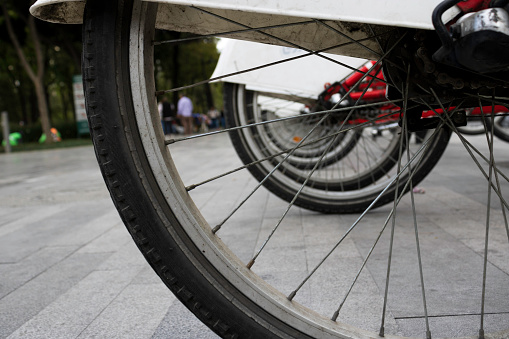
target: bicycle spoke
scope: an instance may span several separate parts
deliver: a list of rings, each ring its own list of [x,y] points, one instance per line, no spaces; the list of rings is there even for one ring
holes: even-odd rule
[[[267,175],[264,179],[260,181],[257,185],[241,203],[221,222],[213,228],[213,233],[216,233],[221,228],[223,224],[233,216],[240,208],[265,182],[274,172],[278,170],[281,165],[294,153],[297,148],[293,148],[284,158],[284,159],[275,166]],[[320,120],[303,138],[297,145],[296,147],[300,146],[318,127],[328,116],[328,114],[323,117]]]
[[[333,49],[340,48],[354,43],[350,42],[348,43],[342,44],[322,49],[318,51],[313,52],[309,52],[305,54],[269,63],[235,72],[230,73],[194,83],[189,85],[163,90],[157,90],[155,93],[156,96],[162,95],[167,93],[171,93],[193,88],[196,87],[228,78],[233,76],[247,73],[278,65],[282,64],[307,57],[320,53],[329,51]],[[346,68],[354,68],[349,66]],[[365,40],[371,39],[370,37]]]
[[[371,168],[371,161],[369,160],[373,159],[376,160],[376,159],[373,155],[372,151],[369,148],[365,139],[363,139],[362,142],[363,149],[365,154],[366,154],[367,166],[369,168]],[[371,179],[374,183],[376,181],[373,173],[370,173],[371,177]]]
[[[232,212],[221,222],[214,227],[212,231],[215,233],[221,229],[222,225],[234,215],[240,208],[272,175],[291,155],[295,152],[296,148],[293,149],[286,155],[282,161],[278,163],[252,191],[238,206],[234,208]],[[326,120],[330,115],[353,90],[368,76],[370,76],[372,70],[376,69],[383,59],[382,58],[372,65],[371,69],[362,76],[357,82],[345,95],[339,102],[334,105],[333,109],[327,112],[320,120],[306,135],[302,140],[300,140],[296,147],[300,146],[316,129],[320,125]],[[402,38],[401,36],[396,43],[384,54],[384,56],[388,55],[397,45]],[[372,79],[376,78],[376,76],[371,76]],[[346,121],[342,124],[346,123]]]
[[[336,140],[337,136],[329,143],[329,146],[322,154],[321,158],[317,161],[315,165],[306,178],[304,182],[299,189],[279,220],[265,241],[257,252],[250,261],[247,266],[247,268],[251,268],[254,264],[257,258],[261,253],[283,221],[286,216],[290,210],[294,205],[296,200],[299,196],[309,180],[312,175],[317,169],[324,157],[327,153],[332,145],[333,145],[335,140]]]
[[[417,256],[418,262],[422,296],[424,313],[425,317],[426,333],[426,338],[431,339],[431,333],[429,323],[427,303],[425,287],[421,252],[417,219],[415,201],[412,179],[410,177],[408,181],[409,185],[409,190],[411,202],[412,213],[414,225],[414,229],[416,245]],[[411,159],[410,149],[411,148],[407,147],[407,159]],[[406,137],[406,142],[409,146],[409,136],[407,132]],[[410,165],[410,171],[412,171],[412,167]]]
[[[309,173],[299,189],[294,196],[292,200],[274,228],[273,229],[261,247],[250,261],[247,266],[249,269],[253,266],[257,258],[263,250],[270,240],[286,216],[290,210],[294,205],[296,200],[299,196],[309,180],[313,174],[317,169],[325,156],[333,145],[337,138],[337,136],[335,136],[314,166],[313,168]],[[350,112],[339,128],[340,132],[346,123],[350,118],[354,111],[356,106],[367,91],[370,86],[367,86],[364,90],[360,97],[357,101],[352,108]],[[380,70],[378,70],[374,77],[371,78],[371,83],[375,78]]]
[[[349,36],[341,32],[335,28],[327,24],[322,20],[316,20],[316,19],[313,21],[323,26],[341,36],[346,39],[351,41],[356,44],[362,48],[379,57],[381,56],[381,54],[353,39]],[[381,47],[380,50],[384,50]]]
[[[284,158],[282,161],[277,164],[255,188],[225,219],[213,228],[213,233],[216,233],[228,219],[230,219],[251,196],[255,193],[272,174],[294,153],[298,146],[300,146],[329,116],[330,112],[323,116],[320,120],[304,137],[302,140],[300,140],[296,147],[292,149]],[[358,84],[367,76],[369,72],[362,76],[362,78],[358,80]],[[346,96],[337,103],[334,107],[332,111],[343,101]],[[372,67],[375,68],[380,61]],[[355,86],[349,91],[352,92]],[[352,108],[350,114],[354,111]],[[347,119],[343,124],[346,123]]]
[[[388,296],[388,292],[390,280],[390,274],[391,270],[394,239],[396,221],[397,211],[397,201],[400,184],[400,175],[396,182],[396,187],[394,195],[394,211],[392,217],[392,221],[390,239],[388,260],[387,267],[387,271],[385,289],[381,323],[380,328],[379,335],[383,337],[385,332],[385,319],[387,306]],[[399,154],[397,165],[397,173],[400,173],[401,166],[401,162],[403,151],[403,146],[405,134],[408,133],[407,128],[407,124],[408,90],[408,77],[410,73],[408,68],[407,76],[407,80],[405,85],[405,89],[404,98],[407,98],[403,103],[403,117],[401,137],[400,143]],[[410,166],[410,163],[407,164]]]
[[[502,194],[501,187],[499,177],[499,172],[497,167],[492,153],[490,153],[490,157],[493,158],[491,163],[495,169],[494,174],[498,192],[500,192],[500,197]],[[502,198],[500,198],[501,208],[503,216],[504,223],[507,235],[509,241],[509,226],[505,207]],[[491,139],[491,143],[489,143],[491,149],[493,148],[494,136],[494,129],[495,125],[493,122],[495,118],[493,115],[495,111],[494,107],[495,105],[492,100],[492,113],[490,118],[492,119]],[[486,121],[487,118],[483,111],[483,107],[484,106],[480,105],[481,110],[482,117],[482,121],[487,138],[488,138],[487,131],[488,133],[488,129]],[[481,100],[478,101],[481,105]]]
[[[270,26],[259,28],[254,28],[221,16],[203,9],[193,6],[187,6],[190,8],[197,10],[225,21],[243,27],[243,30],[238,30],[234,32],[253,31],[277,40],[283,43],[308,52],[307,54],[290,58],[248,69],[197,82],[193,84],[172,89],[156,91],[156,96],[188,89],[223,79],[236,75],[242,74],[253,71],[295,60],[309,56],[315,55],[338,65],[348,68],[355,72],[362,73],[363,72],[354,67],[328,57],[320,53],[354,44],[358,45],[365,41],[369,41],[385,35],[391,34],[392,30],[390,31],[362,39],[354,40],[350,38],[350,42],[340,44],[315,51],[310,50],[286,40],[277,37],[271,34],[264,32],[265,29],[286,27],[288,25],[296,25],[299,23]],[[234,34],[229,32],[228,32],[218,34]],[[310,24],[306,21],[299,24]],[[173,39],[168,42],[175,42]],[[383,80],[379,79],[379,81],[386,82]],[[392,84],[386,83],[390,86]]]
[[[317,187],[318,183],[314,177],[324,179],[324,185],[321,189],[328,193],[330,189],[329,183],[337,177],[346,179],[338,180],[338,188],[345,192],[344,182],[349,175],[353,177],[356,189],[362,189],[360,176],[364,168],[376,167],[378,154],[385,151],[385,144],[380,143],[381,139],[370,141],[365,135],[361,136],[356,146],[342,158],[341,162],[324,163],[324,159],[340,136],[346,135],[349,131],[362,130],[362,125],[375,128],[379,117],[352,128],[340,128],[339,131],[325,125],[325,119],[332,114],[346,113],[358,108],[379,107],[385,103],[371,103],[354,107],[340,108],[338,102],[333,109],[299,115],[284,116],[284,111],[291,106],[292,100],[277,102],[268,92],[263,101],[264,107],[270,107],[270,114],[246,118],[247,123],[223,130],[164,141],[167,145],[213,135],[257,128],[265,129],[266,138],[272,135],[281,137],[275,145],[265,144],[261,136],[255,136],[260,144],[260,150],[265,156],[249,163],[192,185],[185,187],[190,191],[205,184],[247,168],[254,167],[262,163],[270,163],[274,161],[276,165],[248,196],[220,223],[213,228],[213,233],[217,232],[273,173],[279,170],[285,175],[289,173],[291,166],[298,166],[299,162],[312,161],[307,169],[296,171],[295,174],[300,186],[276,223],[246,266],[250,269],[274,235],[304,189]],[[357,275],[333,317],[335,321],[340,311],[383,232],[388,224],[388,220],[392,220],[391,233],[391,253],[397,214],[397,207],[407,189],[413,190],[412,179],[420,162],[419,157],[429,146],[436,132],[414,153],[410,148],[409,134],[404,128],[398,143],[401,160],[405,146],[408,164],[404,165],[390,154],[387,159],[398,165],[394,169],[381,167],[382,176],[389,178],[390,182],[374,201],[373,204],[390,188],[394,188],[394,206],[376,241],[366,257]],[[430,333],[419,236],[414,195],[410,192],[411,205],[414,222],[414,229],[426,328],[426,337],[430,338]],[[234,21],[229,22],[242,26],[242,29],[220,34],[233,34],[254,31],[265,34],[261,31],[279,27],[279,25],[256,28],[251,28]],[[287,297],[291,301],[302,286],[327,259],[327,254],[302,283]],[[389,255],[388,262],[383,318],[386,313],[391,260]],[[329,256],[350,232],[363,219],[363,214],[332,249]],[[275,63],[274,65],[307,56],[315,55],[324,51],[308,51],[307,54]],[[381,178],[368,171],[369,182],[375,183]],[[404,94],[405,99],[392,102],[395,104],[403,102],[405,107],[410,106],[408,95]],[[351,41],[359,46],[373,53],[375,52],[360,41]],[[336,30],[323,21],[315,20],[315,23],[334,31]],[[388,144],[395,137],[385,133],[383,137]],[[247,107],[255,112],[258,108],[250,102]],[[495,182],[499,171],[494,164]],[[291,136],[295,136],[296,145],[291,145]],[[246,70],[247,72],[270,66],[263,66]],[[363,213],[367,213],[374,205],[370,205]],[[383,334],[384,322],[382,319],[381,334]],[[381,45],[377,37],[373,34],[373,38]],[[271,38],[279,39],[273,35],[268,34]],[[175,43],[184,41],[171,41],[167,43]],[[312,155],[319,150],[320,155]],[[403,175],[406,181],[402,185]],[[168,92],[161,90],[158,94]],[[297,45],[291,46],[303,49]],[[372,82],[376,76],[371,76]],[[447,124],[444,119],[441,124]],[[480,153],[476,148],[474,152]],[[497,190],[500,192],[499,183]],[[396,175],[392,174],[395,169]],[[171,91],[183,89],[178,88]]]
[[[343,235],[334,245],[332,248],[320,261],[311,271],[306,277],[288,297],[287,296],[288,300],[292,300],[298,292],[304,285],[314,274],[341,244],[344,240],[356,227],[364,218],[370,210],[374,209],[373,208],[380,199],[395,183],[403,174],[409,167],[412,162],[420,155],[431,142],[434,136],[438,135],[439,129],[437,128],[431,137],[423,143],[419,149],[412,157],[408,163],[404,166],[401,169],[389,183],[385,187],[379,194],[361,214],[356,220],[348,229]]]
[[[310,117],[318,117],[327,114],[340,113],[345,112],[351,110],[351,107],[346,107],[342,108],[337,108],[315,112],[306,113],[298,116],[293,116],[275,119],[269,121],[265,121],[227,128],[226,129],[210,132],[180,138],[165,140],[165,145],[169,145],[175,143],[199,138],[214,135],[245,129],[275,123]],[[395,104],[400,103],[403,99],[398,99],[396,100],[389,100],[382,103],[374,103],[359,105],[355,108],[357,109],[375,107],[377,107],[383,104]],[[386,115],[386,117],[395,114],[391,113]]]
[[[486,285],[488,255],[489,240],[491,205],[491,190],[493,175],[494,160],[493,151],[493,139],[494,135],[493,130],[494,126],[493,123],[489,136],[487,128],[485,133],[486,135],[490,155],[488,187],[486,220],[484,253],[483,262],[482,287],[481,310],[479,336],[482,339],[484,339],[484,327],[485,307]],[[485,119],[482,104],[481,107],[481,116],[486,127],[486,123]]]
[[[353,108],[338,108],[337,104],[333,109],[310,113],[297,116],[284,117],[279,113],[291,105],[290,101],[278,103],[268,95],[263,103],[271,107],[271,114],[259,119],[245,119],[249,123],[219,131],[166,141],[167,144],[223,133],[254,128],[267,128],[272,125],[267,131],[276,135],[301,136],[304,129],[295,124],[280,125],[294,120],[308,125],[311,118],[316,117],[321,119],[306,134],[295,146],[283,149],[283,143],[273,148],[263,145],[262,152],[267,154],[265,157],[197,184],[190,185],[185,188],[190,191],[195,188],[230,174],[280,157],[284,157],[266,177],[271,176],[280,165],[288,161],[299,150],[311,147],[321,141],[327,141],[328,145],[325,149],[321,149],[319,159],[312,164],[313,168],[305,171],[307,175],[299,174],[300,189],[296,193],[284,212],[254,255],[246,266],[250,269],[276,232],[305,187],[315,188],[316,181],[311,181],[311,176],[315,175],[325,179],[324,191],[329,192],[328,182],[334,179],[335,174],[346,178],[345,166],[334,163],[321,167],[322,163],[338,136],[346,134],[350,129],[341,129],[340,131],[328,130],[323,120],[331,114],[343,112]],[[395,205],[387,220],[392,220],[391,237],[391,244],[394,238],[394,231],[397,214],[397,207],[408,187],[413,191],[412,178],[418,165],[409,164],[419,157],[429,144],[433,136],[427,140],[415,154],[409,148],[409,133],[403,132],[399,143],[401,160],[403,147],[407,147],[406,152],[410,162],[405,166],[398,160],[397,177],[391,176],[391,170],[380,169],[384,175],[393,179],[386,188],[396,187],[394,196]],[[357,174],[361,173],[363,167],[370,168],[376,164],[377,152],[385,151],[383,146],[375,140],[371,141],[362,136],[354,151],[346,154],[342,163],[347,166],[346,170]],[[414,195],[410,191],[410,195],[413,217],[416,246],[426,327],[426,336],[430,339],[430,333],[419,236]],[[322,260],[302,283],[288,297],[289,301],[293,299],[299,290],[336,249],[343,240],[363,218],[362,215],[333,248]],[[357,275],[337,310],[332,317],[335,320],[368,260],[380,237],[389,223],[386,222],[373,246],[370,250]],[[213,229],[213,233],[217,233],[221,227],[251,196],[264,183],[263,179],[254,190],[233,210],[231,214]],[[385,292],[383,317],[385,317],[387,302],[387,295],[389,279],[387,278],[387,287]],[[402,191],[400,187],[403,175],[409,175]],[[357,188],[361,189],[360,176],[356,176]],[[382,105],[381,103],[366,104],[366,107],[374,107]],[[379,117],[365,123],[366,128],[371,123],[375,123]],[[369,173],[371,182],[377,182],[373,173]],[[387,275],[390,276],[390,266],[391,258],[389,257]],[[288,167],[284,166],[280,169],[282,173],[287,173]],[[375,199],[374,204],[387,191],[385,190]],[[398,100],[408,106],[408,95],[405,100]],[[256,110],[254,104],[249,104],[249,109]],[[379,333],[383,334],[384,320]],[[389,157],[396,164],[396,157]],[[498,174],[498,169],[494,165],[493,170]],[[319,125],[324,134],[316,129]],[[385,134],[384,138],[392,139]],[[341,179],[339,185],[344,185]],[[305,152],[301,156],[305,159]],[[372,205],[363,214],[368,212]],[[446,124],[445,119],[441,123]],[[320,167],[324,170],[319,172]],[[476,148],[474,152],[479,152]]]
[[[248,28],[244,29],[225,32],[221,32],[205,35],[199,35],[191,37],[178,39],[155,41],[153,43],[154,46],[165,44],[171,44],[180,43],[205,39],[210,38],[222,37],[242,33],[253,32],[266,30],[278,28],[285,28],[302,25],[311,24],[315,22],[314,20],[307,20],[309,21],[304,21],[292,23],[283,24],[275,25],[253,28]]]
[[[258,33],[270,38],[274,39],[278,41],[284,45],[288,45],[295,48],[303,50],[340,66],[350,69],[355,72],[364,73],[355,68],[350,66],[339,61],[335,60],[320,53],[321,52],[314,51],[287,40],[262,31],[258,31]],[[205,13],[225,21],[248,29],[252,28],[241,23],[224,17],[203,9],[201,8],[190,6],[191,7],[199,10]],[[368,37],[368,40],[372,40],[374,37]],[[358,42],[350,42],[356,44]],[[365,74],[369,76],[369,72]],[[381,56],[380,60],[384,58]],[[405,36],[403,35],[400,40]]]
[[[468,153],[485,178],[486,180],[490,180],[488,175],[475,156],[472,152],[473,149],[485,162],[489,164],[490,160],[485,157],[480,151],[469,142],[466,139],[457,129],[450,119],[449,115],[445,114],[445,117],[439,113],[433,108],[426,103],[424,103],[429,109],[433,111],[435,115],[441,119],[447,126],[453,130],[463,144],[465,149]],[[509,205],[503,197],[501,193],[493,183],[491,186],[502,202],[505,207],[509,209]],[[505,178],[509,183],[509,178],[498,169],[495,166],[494,170]],[[441,108],[446,112],[445,108],[442,106]],[[434,95],[438,98],[434,92],[433,90]]]
[[[393,115],[393,113],[389,113],[387,114],[367,121],[367,122],[332,133],[325,136],[314,139],[308,142],[305,142],[298,146],[291,148],[285,149],[277,153],[270,155],[266,157],[242,166],[236,168],[198,183],[186,186],[186,190],[190,191],[198,187],[239,171],[250,167],[268,160],[272,159],[290,152],[294,149],[298,149],[310,146],[314,144],[340,135],[357,129],[365,126],[369,126],[378,119],[382,119],[389,116]],[[178,141],[183,141],[191,139],[195,139],[191,137]],[[198,135],[201,137],[202,135]]]
[[[380,232],[368,252],[362,264],[355,277],[350,285],[337,310],[336,310],[330,320],[336,321],[342,308],[346,301],[359,277],[376,247],[387,226],[389,222],[393,217],[395,209],[393,207],[387,217]],[[395,206],[398,206],[405,193],[410,186],[414,175],[417,169],[420,165],[422,161],[422,158],[419,158],[412,172],[411,167],[409,165],[410,174],[408,179],[404,187],[397,198]],[[435,132],[433,136],[426,142],[418,152],[425,152],[430,145],[429,140],[436,136],[437,132]],[[412,163],[411,162],[410,157],[408,160],[408,164]],[[415,158],[413,155],[412,157],[414,160]]]

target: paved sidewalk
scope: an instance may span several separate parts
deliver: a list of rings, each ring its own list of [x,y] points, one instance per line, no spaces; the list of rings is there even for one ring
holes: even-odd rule
[[[207,338],[218,338],[175,299],[144,260],[125,229],[111,201],[98,168],[92,146],[68,149],[0,155],[0,338]]]
[[[0,155],[0,338],[217,338],[174,298],[159,280],[137,250],[121,222],[105,188],[91,147],[74,148],[18,154]],[[454,139],[432,175],[421,184],[427,193],[416,197],[424,202],[435,200],[443,201],[443,210],[423,210],[429,224],[426,235],[435,237],[446,233],[430,224],[437,218],[443,218],[449,227],[442,246],[436,251],[446,255],[478,255],[482,250],[482,243],[473,237],[469,223],[461,218],[462,210],[454,206],[466,206],[467,202],[481,209],[486,204],[485,185],[476,181],[471,161],[461,152],[458,140]],[[223,135],[210,140],[200,139],[188,145],[175,147],[176,155],[187,176],[199,177],[204,168],[192,164],[191,159],[201,159],[205,165],[212,159],[221,159],[221,163],[237,163],[238,159],[229,149],[228,138]],[[494,277],[507,286],[509,279],[509,252],[503,238],[493,251]],[[506,294],[493,310],[497,314],[494,323],[509,323],[509,307]],[[324,244],[313,244],[313,236],[304,231],[284,233],[287,239],[304,235],[311,244],[307,251],[311,258]],[[303,219],[313,217],[325,220],[351,220],[353,216],[319,216],[298,210],[288,217]],[[500,166],[506,171],[509,167],[509,144],[498,142]],[[255,203],[264,206],[281,203],[265,191]],[[264,212],[260,228],[269,229],[277,215]],[[361,232],[357,234],[356,251],[364,252],[369,248]],[[214,201],[197,192],[197,200],[203,199],[204,209],[214,210]],[[413,328],[416,319],[396,319],[397,326]],[[245,184],[231,185],[232,193],[240,196]],[[239,244],[240,255],[252,253],[253,248]],[[246,219],[259,212],[254,209],[243,212]],[[461,239],[461,246],[452,247],[452,237]],[[369,271],[375,274],[378,268],[372,265]],[[470,268],[457,267],[448,270],[466,270]],[[472,323],[472,319],[464,318],[464,323]],[[481,137],[475,137],[474,142],[482,142]],[[289,270],[288,279],[294,278]],[[271,272],[265,272],[269,280]]]

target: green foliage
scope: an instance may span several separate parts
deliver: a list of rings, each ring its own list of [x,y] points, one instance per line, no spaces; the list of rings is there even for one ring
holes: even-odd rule
[[[0,59],[0,111],[8,111],[12,121],[22,121],[26,115],[30,110],[30,105],[27,99],[33,91],[33,86],[20,64],[19,59],[11,44],[0,41],[0,55],[3,55]]]
[[[14,152],[35,151],[42,150],[60,148],[76,147],[85,146],[92,146],[92,141],[88,138],[80,138],[82,139],[77,139],[63,140],[59,142],[49,144],[31,143],[25,143],[15,146],[11,147],[11,151]],[[0,154],[4,153],[5,151],[4,147],[0,145]]]
[[[10,134],[11,133],[19,132],[22,136],[21,143],[37,142],[42,133],[42,129],[40,123],[36,123],[31,125],[22,125],[11,123],[9,127]],[[0,133],[0,139],[4,141],[3,130]]]
[[[80,73],[81,35],[81,27],[77,25],[57,25],[37,20],[35,24],[44,57],[44,84],[50,112],[50,118],[53,124],[63,121],[74,121],[74,103],[72,89],[72,76]],[[13,43],[7,32],[5,13],[0,10],[0,52],[3,57],[0,60],[0,111],[8,111],[11,123],[33,125],[39,121],[38,105],[33,84],[22,65]],[[34,45],[27,22],[29,14],[28,9],[32,1],[26,0],[1,0],[6,6],[8,16],[12,24],[15,35],[28,62],[34,71],[38,70],[35,66],[35,54]]]
[[[36,20],[37,30],[44,53],[45,67],[44,83],[50,112],[51,125],[59,130],[64,140],[77,137],[72,84],[72,76],[81,73],[80,65],[81,45],[81,25],[59,25]],[[22,66],[20,59],[7,33],[5,18],[0,10],[0,85],[0,111],[8,111],[12,132],[19,131],[23,134],[24,142],[36,142],[42,133],[34,87]],[[176,44],[165,44],[155,47],[157,89],[170,89],[195,83],[209,78],[215,68],[219,55],[216,46],[216,38],[192,40]],[[6,4],[17,37],[30,64],[34,65],[35,57],[27,23],[29,0],[0,0]],[[186,93],[192,100],[196,112],[206,112],[211,105],[222,108],[222,85],[218,83],[189,88]],[[185,33],[157,31],[156,40],[168,40],[194,37]],[[178,93],[167,95],[176,105]]]
[[[219,57],[219,53],[216,46],[217,39],[213,38],[202,39],[198,37],[185,33],[173,32],[157,32],[155,41],[170,41],[180,39],[186,40],[178,43],[169,43],[160,45],[155,47],[156,79],[156,85],[158,90],[164,90],[182,87],[190,85],[209,79],[213,72],[217,63]],[[222,84],[205,84],[183,90],[184,93],[192,100],[195,112],[202,113],[206,113],[211,105],[221,108],[222,104]],[[177,92],[172,95],[174,96],[166,95],[176,104],[178,99]]]
[[[37,143],[42,134],[42,128],[40,123],[36,123],[28,125],[22,125],[11,123],[9,129],[10,127],[10,133],[19,132],[22,136],[22,143]],[[73,121],[58,121],[53,124],[53,127],[57,129],[60,133],[62,140],[75,139],[79,137],[77,133],[77,124]],[[0,130],[0,140],[3,140],[2,130]],[[86,135],[85,138],[89,138]]]

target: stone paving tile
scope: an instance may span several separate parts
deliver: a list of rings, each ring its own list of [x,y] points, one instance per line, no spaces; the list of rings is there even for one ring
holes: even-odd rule
[[[69,290],[63,294],[33,317],[8,337],[11,339],[18,338],[75,338],[88,328],[92,322],[96,320],[104,311],[127,286],[136,274],[141,270],[138,266],[133,268],[114,271],[98,271],[92,272],[81,280]]]
[[[71,206],[43,219],[34,221],[22,228],[0,237],[0,257],[1,262],[16,262],[46,246],[58,246],[73,245],[80,246],[104,232],[112,226],[99,222],[94,222],[102,212],[100,208],[101,204],[88,202],[83,204]],[[95,210],[96,212],[92,218],[90,210]]]
[[[77,338],[131,338],[135,339],[150,338],[157,328],[163,319],[169,307],[173,304],[176,299],[173,295],[162,283],[154,284],[133,284],[126,287],[109,305],[99,316],[98,315]]]
[[[147,263],[147,266],[146,264],[132,281],[131,284],[137,284],[141,285],[150,284],[158,284],[162,282],[161,278],[159,278],[152,268]]]
[[[420,241],[421,251],[427,254],[423,259],[423,269],[427,279],[424,281],[434,288],[427,295],[431,314],[450,314],[454,312],[476,312],[482,274],[482,258],[466,246],[430,223],[425,227],[430,231],[428,235],[421,234]],[[398,230],[395,236],[391,269],[391,276],[393,276],[391,304],[396,316],[420,314],[422,305],[415,243],[408,241],[413,230],[408,230],[410,236],[405,236]],[[488,268],[488,274],[492,280],[492,285],[488,288],[487,301],[496,304],[500,312],[509,309],[509,301],[504,301],[504,297],[509,286],[509,276],[490,264]],[[387,263],[387,256],[389,247],[388,236],[383,236],[367,267],[376,280],[382,291],[384,289]],[[356,235],[355,241],[361,252],[365,255],[373,242]],[[402,297],[395,298],[396,294]]]
[[[0,206],[0,214],[2,217],[2,219],[0,219],[0,230],[2,229],[4,225],[9,224],[16,221],[20,219],[24,216],[26,216],[26,212],[22,207],[18,207]]]
[[[97,268],[99,270],[113,270],[127,268],[134,266],[138,266],[143,267],[147,264],[143,256],[136,246],[133,241],[128,241],[109,257],[100,264]]]
[[[94,270],[100,262],[104,261],[110,254],[106,253],[99,253],[95,254],[73,254],[61,262],[53,266],[6,296],[0,300],[0,319],[2,319],[2,324],[0,327],[0,338],[4,338],[16,330],[63,294],[74,286]]]
[[[102,203],[96,204],[95,203],[90,206],[85,207],[83,213],[83,219],[81,219],[81,211],[73,207],[74,216],[72,222],[68,221],[67,232],[61,232],[49,242],[49,246],[56,246],[70,244],[81,246],[85,245],[109,231],[120,221],[118,214],[111,205],[102,206]]]
[[[202,323],[186,308],[180,302],[175,302],[169,308],[165,316],[158,327],[153,334],[152,339],[165,339],[169,338],[190,339],[217,339],[220,337],[211,331]]]
[[[79,249],[78,253],[90,253],[111,252],[115,252],[122,248],[127,243],[132,241],[132,239],[117,213],[116,210],[110,212],[117,214],[111,217],[110,221],[104,224],[112,226],[112,227],[96,238],[87,243],[86,245]],[[101,220],[101,223],[105,222],[107,220]]]
[[[55,206],[47,206],[34,208],[29,211],[28,215],[25,209],[23,213],[18,219],[10,220],[7,218],[4,220],[9,220],[0,226],[0,237],[7,235],[35,222],[38,222],[43,219],[49,218],[65,209],[65,207],[60,205]],[[14,207],[11,209],[18,209],[18,207]],[[4,215],[2,214],[2,220]]]
[[[430,318],[429,320],[432,337],[438,333],[443,333],[443,337],[451,338],[454,337],[466,337],[477,338],[479,333],[480,321],[480,315],[464,315],[466,316],[450,317],[446,317]],[[397,319],[398,326],[405,334],[414,337],[425,337],[425,322],[424,318],[419,318],[415,319]],[[485,326],[484,328],[486,333],[495,333],[503,329],[507,329],[507,325],[509,322],[509,314],[497,314],[493,315],[487,315],[485,318]],[[503,335],[499,338],[505,338]],[[443,325],[447,323],[447,327]]]
[[[13,264],[0,264],[0,275],[1,279],[0,288],[0,299],[20,287],[48,269],[61,261],[72,253],[76,251],[76,246],[64,246],[60,247],[49,247],[43,248],[21,261]]]

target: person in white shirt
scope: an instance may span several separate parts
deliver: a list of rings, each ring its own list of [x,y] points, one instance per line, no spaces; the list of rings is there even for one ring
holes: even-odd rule
[[[189,135],[192,134],[192,126],[193,128],[192,116],[193,106],[191,101],[188,97],[183,94],[179,94],[180,98],[178,102],[178,116],[184,128],[185,135]]]

